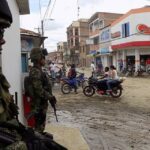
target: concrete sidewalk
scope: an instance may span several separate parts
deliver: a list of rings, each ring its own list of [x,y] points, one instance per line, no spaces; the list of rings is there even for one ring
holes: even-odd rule
[[[69,150],[90,150],[89,147],[84,139],[81,134],[79,130],[80,129],[75,128],[67,127],[60,125],[47,125],[45,131],[50,133],[53,134],[54,138],[54,140],[65,147]]]

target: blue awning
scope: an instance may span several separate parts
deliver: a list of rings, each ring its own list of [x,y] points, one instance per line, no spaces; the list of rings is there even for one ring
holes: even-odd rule
[[[87,53],[88,58],[89,57],[93,57],[93,55],[97,53],[97,50],[90,50],[88,55]]]
[[[90,49],[89,54],[96,54],[96,50],[91,50]]]
[[[97,51],[99,55],[104,54],[110,54],[112,52],[108,49],[110,48],[102,48]]]

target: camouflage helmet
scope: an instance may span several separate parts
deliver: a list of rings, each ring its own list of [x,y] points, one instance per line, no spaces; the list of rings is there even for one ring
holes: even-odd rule
[[[48,54],[46,49],[40,48],[36,47],[38,48],[33,48],[31,51],[30,56],[31,62],[34,62],[41,59],[41,58],[45,58],[45,54],[46,56]]]
[[[7,2],[6,0],[0,0],[0,28],[6,28],[10,26],[12,22],[12,15]]]

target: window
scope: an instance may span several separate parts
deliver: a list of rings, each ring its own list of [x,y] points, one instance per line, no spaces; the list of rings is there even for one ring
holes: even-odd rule
[[[122,35],[123,39],[124,37],[128,37],[130,35],[129,30],[129,21],[128,23],[122,24]]]
[[[77,37],[75,40],[75,46],[79,46],[79,39]]]
[[[110,39],[110,33],[109,29],[102,31],[101,35],[100,36],[100,40],[102,41],[106,41]]]
[[[78,33],[78,28],[75,28],[75,34],[77,37]]]
[[[28,70],[28,63],[27,54],[23,53],[25,54],[21,54],[22,68],[22,72],[27,72]]]

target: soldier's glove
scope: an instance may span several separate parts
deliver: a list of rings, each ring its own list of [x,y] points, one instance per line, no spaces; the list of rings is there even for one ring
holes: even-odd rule
[[[56,97],[54,96],[52,96],[49,101],[52,107],[55,108],[55,106],[57,102]]]

